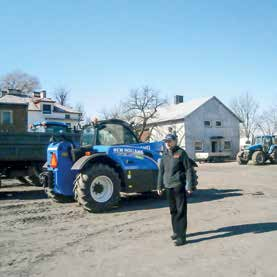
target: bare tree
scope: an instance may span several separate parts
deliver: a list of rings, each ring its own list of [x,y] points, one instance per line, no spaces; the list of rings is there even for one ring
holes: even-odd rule
[[[241,135],[245,136],[248,140],[254,135],[259,125],[258,119],[259,121],[258,115],[259,105],[257,101],[251,96],[250,97],[249,93],[245,93],[239,97],[232,100],[231,104],[231,108],[238,117],[243,121],[241,131]]]
[[[7,74],[3,76],[0,80],[0,89],[8,91],[9,90],[19,90],[17,91],[23,94],[30,94],[34,91],[38,89],[40,89],[40,82],[38,78],[36,77],[20,71],[14,71],[12,72]]]
[[[75,110],[79,111],[80,112],[80,116],[78,122],[79,123],[82,121],[84,121],[86,117],[85,108],[84,110],[84,105],[81,103],[77,103],[75,106]]]
[[[129,96],[126,100],[122,101],[116,106],[112,109],[107,110],[102,110],[101,114],[103,119],[108,119],[115,118],[124,120],[132,124],[133,127],[138,136],[140,140],[147,129],[147,124],[149,120],[155,118],[157,112],[159,107],[167,103],[167,100],[160,97],[159,92],[147,86],[137,89],[131,90]],[[148,138],[151,134],[151,131],[153,128],[149,130]]]
[[[117,105],[116,105],[111,109],[105,109],[107,108],[101,110],[100,115],[101,119],[107,120],[110,119],[120,119],[125,120],[125,114],[123,110],[123,104],[121,102]]]
[[[68,104],[70,94],[70,90],[64,87],[60,87],[56,89],[54,93],[54,97],[56,101],[60,104],[64,106]]]
[[[130,93],[129,97],[123,104],[124,109],[126,114],[128,114],[133,118],[134,122],[134,128],[138,135],[138,138],[141,139],[144,133],[147,129],[147,124],[149,120],[155,118],[159,107],[167,103],[167,100],[160,97],[159,92],[147,86],[141,88],[132,90]],[[151,136],[151,131],[150,133],[148,136]]]
[[[260,121],[258,124],[258,126],[261,131],[264,135],[273,135],[277,133],[277,106],[271,108],[267,111],[264,111],[261,116]]]

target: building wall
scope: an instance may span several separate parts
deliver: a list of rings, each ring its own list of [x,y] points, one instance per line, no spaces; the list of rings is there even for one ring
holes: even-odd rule
[[[151,137],[150,141],[162,141],[160,140],[164,139],[165,135],[169,133],[169,128],[172,128],[172,131],[174,134],[175,132],[178,137],[178,144],[179,146],[184,148],[185,146],[184,124],[184,121],[182,120],[178,122],[174,121],[159,124],[158,126],[153,128]]]
[[[30,128],[30,125],[37,121],[43,121],[48,120],[60,122],[70,123],[72,127],[78,124],[79,120],[79,115],[77,114],[70,114],[70,119],[65,119],[65,114],[67,113],[53,113],[53,112],[50,114],[43,114],[42,111],[29,111],[28,114],[28,125]]]
[[[27,131],[27,105],[19,105],[11,104],[13,105],[7,104],[1,104],[0,107],[0,132],[23,132]],[[12,111],[12,124],[2,124],[1,113],[1,111]]]
[[[235,157],[239,150],[240,144],[240,131],[239,120],[233,115],[221,104],[215,99],[211,99],[211,100],[204,104],[185,119],[185,134],[186,140],[185,147],[188,153],[191,157],[195,157],[195,142],[200,140],[203,144],[203,151],[199,152],[212,152],[211,137],[221,136],[224,137],[221,141],[222,145],[221,146],[222,151],[224,151],[223,146],[224,141],[231,141],[231,149],[232,157]],[[205,127],[204,123],[205,119],[211,121],[213,127]],[[216,121],[222,121],[222,127],[216,127],[215,124]]]

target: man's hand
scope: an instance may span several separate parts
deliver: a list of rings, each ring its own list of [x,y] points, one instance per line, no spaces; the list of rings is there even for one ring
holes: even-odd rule
[[[162,190],[157,190],[157,194],[160,196],[162,196],[163,192]]]

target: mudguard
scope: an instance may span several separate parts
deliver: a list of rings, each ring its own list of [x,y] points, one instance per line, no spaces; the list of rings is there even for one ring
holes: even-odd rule
[[[87,156],[84,156],[78,159],[73,165],[71,169],[74,170],[79,170],[79,171],[83,169],[86,164],[92,160],[98,157],[104,157],[104,156],[108,158],[109,159],[110,159],[107,155],[107,154],[103,152],[104,153],[98,153]]]

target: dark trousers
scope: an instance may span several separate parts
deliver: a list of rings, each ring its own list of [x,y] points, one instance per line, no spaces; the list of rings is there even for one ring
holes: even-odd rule
[[[180,186],[173,188],[169,188],[165,191],[167,191],[167,197],[169,204],[173,232],[179,237],[181,238],[185,238],[186,234],[187,224],[187,199],[186,194],[185,185],[180,185]]]

